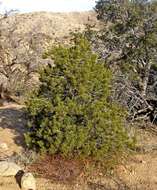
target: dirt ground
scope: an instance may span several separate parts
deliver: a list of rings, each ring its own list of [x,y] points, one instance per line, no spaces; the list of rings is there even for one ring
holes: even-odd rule
[[[107,177],[102,174],[95,173],[95,175],[90,176],[85,180],[79,176],[79,179],[72,184],[65,184],[44,179],[36,177],[37,181],[37,190],[156,190],[157,188],[157,132],[154,130],[153,132],[151,129],[147,131],[143,129],[138,129],[137,131],[138,141],[140,148],[138,153],[130,157],[126,160],[124,164],[118,165],[111,175]],[[16,152],[16,153],[20,154],[21,151],[24,150],[24,146],[23,135],[26,130],[25,126],[26,122],[26,119],[23,108],[24,107],[13,104],[0,107],[0,141],[6,143],[8,146],[8,151],[4,152],[0,152],[0,159],[3,159],[11,155]],[[14,177],[8,177],[4,178],[0,177],[0,190],[20,190],[20,189]]]

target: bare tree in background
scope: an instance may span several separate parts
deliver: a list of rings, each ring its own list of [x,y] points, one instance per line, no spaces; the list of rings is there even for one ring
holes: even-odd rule
[[[18,32],[18,19],[14,15],[12,21],[11,25],[8,20],[12,15],[16,11],[11,11],[2,16],[0,20],[0,77],[0,98],[2,99],[18,101],[22,96],[33,88],[34,88],[38,81],[37,73],[39,68],[44,62],[42,58],[42,55],[44,51],[42,47],[42,43],[47,40],[50,40],[50,37],[43,34],[35,28],[33,32],[29,32],[24,35]]]

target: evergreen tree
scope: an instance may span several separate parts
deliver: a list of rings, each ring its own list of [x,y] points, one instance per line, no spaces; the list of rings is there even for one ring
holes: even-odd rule
[[[132,144],[132,140],[128,136],[124,127],[125,113],[118,105],[109,102],[111,80],[112,74],[110,70],[106,68],[103,62],[98,61],[98,56],[92,52],[89,42],[85,38],[77,36],[74,40],[74,44],[72,46],[68,47],[61,46],[55,47],[44,56],[53,58],[55,66],[53,67],[49,65],[41,72],[40,79],[41,84],[39,90],[31,96],[27,102],[27,106],[29,115],[29,126],[30,132],[25,135],[27,145],[30,147],[34,147],[38,150],[54,154],[59,153],[68,156],[82,155],[85,156],[91,156],[97,159],[102,159],[108,154],[110,154],[121,151],[127,148]]]
[[[139,0],[99,0],[96,4],[95,10],[98,18],[104,26],[102,30],[97,33],[87,32],[89,35],[89,39],[92,39],[93,44],[95,51],[99,52],[102,60],[103,58],[110,68],[112,68],[114,75],[114,94],[112,98],[118,100],[121,104],[125,105],[128,111],[129,115],[132,120],[141,118],[154,120],[157,116],[156,115],[156,99],[157,95],[156,90],[156,72],[157,38],[157,1]]]
[[[102,32],[101,39],[104,43],[107,49],[110,58],[110,62],[118,63],[121,67],[123,71],[126,71],[126,74],[129,74],[135,82],[135,77],[142,96],[146,96],[149,77],[150,71],[152,65],[156,64],[157,44],[157,5],[156,1],[138,0],[111,0],[109,1],[105,0],[101,0],[97,2],[95,9],[98,14],[98,18],[105,23],[111,23],[107,30],[105,26]],[[116,52],[118,55],[116,59],[112,59],[111,56]]]

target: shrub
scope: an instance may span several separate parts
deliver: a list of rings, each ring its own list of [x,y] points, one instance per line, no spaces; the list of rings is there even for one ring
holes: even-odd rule
[[[113,153],[121,151],[132,145],[132,140],[130,140],[124,127],[125,113],[119,106],[109,101],[112,75],[111,71],[107,68],[106,68],[104,63],[99,61],[98,56],[92,52],[89,42],[83,37],[75,37],[73,45],[69,47],[59,46],[52,48],[45,56],[51,57],[54,61],[55,66],[48,65],[45,69],[40,72],[40,86],[38,90],[32,94],[26,103],[29,116],[29,132],[25,134],[26,144],[31,148],[52,154],[61,154],[65,156],[78,156],[91,157],[97,159],[101,159],[109,153]]]

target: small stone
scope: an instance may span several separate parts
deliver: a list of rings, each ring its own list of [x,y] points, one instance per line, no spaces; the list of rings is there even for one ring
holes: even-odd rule
[[[140,163],[145,164],[146,164],[146,161],[142,160],[140,160]]]
[[[103,172],[102,174],[100,171],[99,176],[103,176]]]
[[[5,151],[8,150],[8,145],[6,143],[2,142],[0,142],[0,149],[5,150]]]
[[[16,164],[12,162],[4,161],[0,161],[0,176],[6,177],[9,176],[15,176],[18,172],[18,171],[22,169]]]
[[[21,179],[21,186],[22,190],[36,190],[36,181],[32,173],[24,173],[24,174]]]

